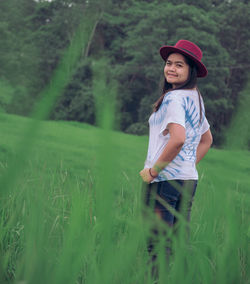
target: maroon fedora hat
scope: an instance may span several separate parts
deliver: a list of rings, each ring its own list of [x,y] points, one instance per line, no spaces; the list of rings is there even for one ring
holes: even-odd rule
[[[160,54],[164,61],[166,61],[170,53],[180,53],[186,56],[192,60],[195,64],[197,68],[197,77],[204,77],[206,76],[208,72],[205,66],[201,61],[202,57],[202,52],[200,48],[195,44],[187,40],[180,40],[174,45],[176,46],[162,46],[160,49]]]

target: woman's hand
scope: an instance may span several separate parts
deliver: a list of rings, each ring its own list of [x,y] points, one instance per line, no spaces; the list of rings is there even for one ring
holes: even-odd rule
[[[151,169],[148,168],[146,168],[141,171],[140,172],[141,177],[144,182],[151,183],[154,179],[150,174],[149,170]]]

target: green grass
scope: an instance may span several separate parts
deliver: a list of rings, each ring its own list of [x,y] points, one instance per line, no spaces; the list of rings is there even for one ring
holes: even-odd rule
[[[154,283],[149,274],[148,261],[145,242],[149,222],[141,218],[141,181],[138,173],[143,166],[146,154],[148,138],[129,135],[74,122],[66,122],[44,121],[39,123],[38,134],[23,153],[18,153],[24,134],[31,123],[30,119],[12,115],[0,115],[1,138],[0,153],[1,214],[0,219],[0,283],[149,283]],[[160,283],[249,283],[249,240],[250,236],[249,223],[249,193],[250,181],[249,177],[250,153],[246,151],[233,151],[212,149],[198,167],[200,179],[192,210],[190,243],[188,247],[180,242],[170,269],[166,270],[163,255],[160,266]],[[5,190],[4,176],[12,177],[10,173],[21,160],[21,165]]]

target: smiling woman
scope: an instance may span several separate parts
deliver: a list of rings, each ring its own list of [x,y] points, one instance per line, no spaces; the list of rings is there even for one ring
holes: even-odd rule
[[[177,53],[173,53],[168,57],[164,70],[165,77],[168,82],[172,85],[174,89],[182,85],[188,80],[189,70],[189,66],[186,61],[185,57],[182,55]]]
[[[181,40],[174,46],[164,46],[160,49],[160,53],[165,62],[164,73],[165,80],[163,88],[163,92],[161,96],[154,106],[154,111],[149,119],[150,131],[147,158],[143,169],[140,173],[142,179],[145,183],[143,187],[144,200],[146,207],[150,207],[155,214],[167,225],[165,231],[161,232],[153,226],[152,231],[158,238],[160,234],[167,236],[169,232],[169,227],[175,226],[176,233],[177,216],[181,217],[182,220],[189,221],[192,202],[196,189],[198,177],[196,168],[196,164],[202,159],[209,149],[212,143],[212,136],[209,128],[209,124],[205,116],[205,111],[204,104],[197,86],[197,77],[204,77],[208,74],[206,68],[201,61],[202,53],[199,47],[190,41],[185,40]],[[151,237],[148,246],[148,250],[154,261],[156,258],[157,254],[154,250],[155,245]],[[167,239],[167,255],[173,250]],[[175,213],[169,209],[172,207]]]

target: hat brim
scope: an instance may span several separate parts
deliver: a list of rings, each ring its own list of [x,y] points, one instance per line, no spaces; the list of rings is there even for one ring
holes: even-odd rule
[[[208,72],[204,64],[194,56],[191,54],[181,49],[171,46],[162,46],[160,49],[160,54],[164,61],[166,61],[170,53],[179,53],[191,59],[195,64],[197,68],[197,77],[206,77]]]

